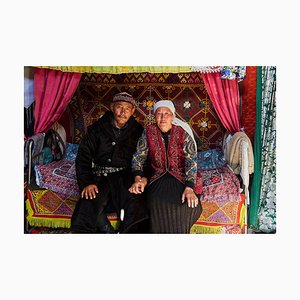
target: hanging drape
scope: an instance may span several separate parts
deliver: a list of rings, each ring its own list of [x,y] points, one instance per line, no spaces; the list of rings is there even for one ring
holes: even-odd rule
[[[257,125],[255,133],[255,165],[254,180],[251,193],[252,195],[252,202],[250,208],[250,225],[256,229],[263,232],[268,233],[276,231],[276,67],[259,67],[257,93],[259,94],[257,98],[257,117],[256,119]]]
[[[262,90],[262,80],[261,82],[262,74],[262,67],[258,65],[257,70],[257,75],[256,98],[256,121],[255,125],[254,148],[254,173],[252,185],[251,190],[251,200],[249,210],[249,225],[253,228],[257,228],[258,214],[258,208],[260,196],[261,176],[261,146],[262,142],[261,137],[262,126],[261,119]]]
[[[54,123],[57,122],[65,110],[73,95],[80,81],[82,74],[80,73],[72,73],[40,68],[34,68],[34,84],[35,108],[34,115],[35,121],[34,132],[35,134],[46,131],[51,128]]]
[[[222,79],[219,71],[215,73],[202,73],[202,77],[207,91],[215,109],[222,123],[229,133],[233,134],[241,130],[240,114],[239,112],[240,108],[240,104],[238,84],[238,80],[237,78],[229,80],[230,79]]]

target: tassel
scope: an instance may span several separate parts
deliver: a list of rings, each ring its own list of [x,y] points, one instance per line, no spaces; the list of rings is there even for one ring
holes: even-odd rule
[[[190,232],[192,234],[218,234],[225,233],[222,230],[222,226],[206,226],[194,224],[191,229]]]

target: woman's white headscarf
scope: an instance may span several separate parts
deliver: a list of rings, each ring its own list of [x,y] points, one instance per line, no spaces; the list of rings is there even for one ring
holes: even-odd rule
[[[191,137],[193,139],[195,146],[196,150],[197,149],[197,145],[191,128],[186,122],[184,122],[176,117],[175,111],[175,107],[172,101],[168,100],[161,100],[157,102],[156,102],[154,106],[154,114],[158,108],[161,107],[166,107],[170,109],[174,116],[174,118],[172,122],[172,124],[182,127]]]

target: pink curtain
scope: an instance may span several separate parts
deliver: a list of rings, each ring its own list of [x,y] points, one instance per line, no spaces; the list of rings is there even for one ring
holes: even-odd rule
[[[35,121],[34,132],[35,134],[44,132],[51,128],[54,123],[57,122],[62,115],[71,99],[80,81],[81,73],[73,73],[41,68],[35,68],[34,73],[34,86],[35,108],[34,113]]]
[[[240,111],[240,102],[238,84],[238,79],[236,78],[231,80],[227,79],[222,79],[220,73],[216,72],[217,73],[202,73],[202,77],[207,91],[215,109],[224,127],[232,134],[239,132],[241,128]]]

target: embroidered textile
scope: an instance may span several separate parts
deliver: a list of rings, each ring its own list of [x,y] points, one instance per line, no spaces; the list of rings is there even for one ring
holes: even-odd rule
[[[39,186],[39,187],[48,189],[54,192],[61,193],[65,195],[78,197],[80,192],[78,187],[76,175],[75,162],[69,160],[63,159],[59,161],[54,161],[50,163],[43,165],[37,165],[34,167],[36,174],[36,182]]]
[[[68,196],[47,190],[31,190],[27,189],[27,196],[26,205],[28,213],[27,220],[31,226],[37,226],[58,227],[69,228],[71,216],[76,204],[77,197],[73,196]]]
[[[247,76],[243,82],[242,95],[242,111],[241,118],[242,128],[244,128],[244,132],[247,134],[253,145],[254,145],[254,138],[256,118],[256,87],[257,67],[255,66],[250,67],[246,67],[247,72]]]
[[[78,197],[73,196],[69,196],[62,194],[53,192],[49,190],[32,190],[28,189],[27,194],[26,207],[28,214],[26,218],[30,226],[42,226],[54,228],[70,228],[71,223],[71,219]],[[113,227],[116,228],[119,226],[119,221],[116,214],[110,214],[107,216]]]
[[[245,199],[244,195],[239,195],[236,199],[228,200],[224,202],[219,203],[215,201],[201,201],[203,211],[200,217],[197,221],[192,227],[190,233],[207,234],[240,234],[244,233],[245,203],[244,205]]]
[[[201,151],[197,153],[197,161],[198,169],[200,170],[204,170],[215,169],[226,165],[227,163],[224,157],[224,156],[223,152],[219,149],[210,149],[202,151]]]
[[[160,131],[157,126],[151,125],[146,127],[146,128],[138,142],[137,152],[133,155],[132,164],[132,169],[134,172],[139,171],[143,172],[143,165],[147,158],[149,152],[150,157],[155,157],[155,160],[150,160],[154,173],[151,179],[151,183],[167,171],[167,164],[168,166],[168,171],[176,178],[183,183],[189,182],[193,183],[195,192],[200,193],[202,189],[202,183],[200,174],[197,169],[196,157],[191,150],[192,148],[193,142],[189,134],[185,132],[182,128],[174,125],[171,131],[169,144],[167,152],[166,151]],[[168,163],[166,162],[166,158],[168,159]]]
[[[202,177],[203,185],[203,193],[201,196],[201,200],[215,201],[218,203],[223,203],[229,200],[235,200],[239,199],[240,193],[240,185],[239,181],[237,177],[227,165],[226,166],[220,167],[216,169],[206,170],[201,170],[200,172]]]
[[[168,99],[173,101],[176,109],[176,117],[188,123],[192,129],[196,140],[200,140],[200,145],[198,149],[203,150],[222,146],[222,141],[225,130],[218,117],[214,109],[206,90],[200,73],[194,72],[190,73],[159,73],[155,74],[145,73],[131,73],[118,75],[114,74],[82,74],[82,79],[68,107],[68,112],[65,113],[65,122],[64,127],[68,128],[68,122],[71,126],[68,136],[72,136],[73,140],[70,139],[67,141],[78,144],[81,140],[88,127],[109,109],[114,95],[119,92],[127,92],[133,96],[137,103],[137,107],[133,116],[144,126],[154,123],[153,107],[156,102],[162,99]]]

